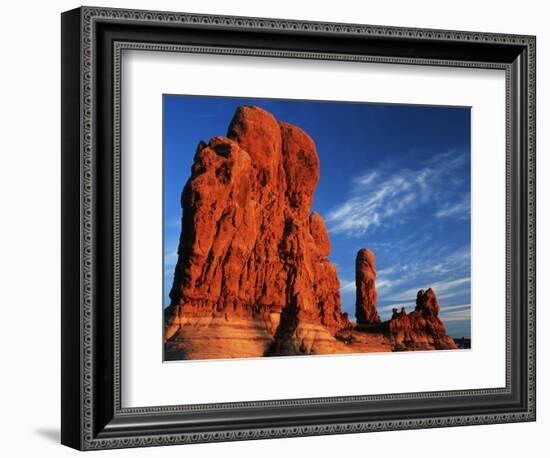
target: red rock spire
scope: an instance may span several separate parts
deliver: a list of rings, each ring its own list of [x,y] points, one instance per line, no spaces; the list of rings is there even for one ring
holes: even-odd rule
[[[381,322],[377,310],[376,271],[374,258],[374,254],[366,248],[364,248],[358,251],[356,258],[356,319],[358,324],[369,324]]]

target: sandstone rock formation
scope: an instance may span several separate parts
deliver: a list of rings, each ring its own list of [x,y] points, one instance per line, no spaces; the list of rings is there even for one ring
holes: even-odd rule
[[[244,106],[237,109],[225,136],[214,137],[207,143],[199,142],[189,178],[181,195],[182,220],[177,262],[170,294],[171,304],[165,311],[165,360],[253,357],[281,355],[356,353],[382,351],[456,348],[454,342],[447,334],[439,316],[439,304],[432,290],[419,291],[416,309],[409,314],[395,311],[391,320],[381,323],[377,310],[376,273],[374,254],[365,248],[358,252],[356,260],[356,327],[341,310],[340,285],[335,267],[328,259],[331,248],[329,236],[322,217],[312,210],[314,192],[320,176],[320,164],[313,140],[300,128],[277,120],[268,112],[255,106]]]
[[[430,288],[425,291],[422,290],[418,291],[415,310],[407,315],[404,306],[399,313],[396,308],[393,311],[393,315],[389,323],[389,331],[393,340],[394,350],[403,350],[456,349],[457,347],[453,339],[446,334],[445,326],[439,318],[440,306],[434,291]]]
[[[226,135],[212,138],[208,144],[200,141],[195,155],[191,175],[182,193],[182,229],[173,284],[170,294],[171,304],[165,312],[166,357],[199,359],[221,357],[327,353],[347,351],[345,345],[335,339],[334,334],[349,323],[341,310],[339,284],[335,266],[328,260],[330,241],[323,219],[315,212],[311,213],[314,191],[320,175],[319,161],[313,140],[298,127],[276,120],[269,112],[254,106],[245,106],[237,109]]]
[[[374,254],[365,247],[357,252],[355,269],[356,283],[356,315],[357,324],[367,324],[378,323],[380,320],[376,307],[377,299],[377,294],[375,282],[376,278],[376,271],[374,259]]]

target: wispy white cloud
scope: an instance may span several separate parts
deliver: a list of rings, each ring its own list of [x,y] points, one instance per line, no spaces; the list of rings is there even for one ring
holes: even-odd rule
[[[469,290],[470,282],[470,277],[463,277],[463,278],[433,282],[425,287],[431,287],[435,292],[439,300],[460,295]],[[417,294],[421,287],[414,288],[411,288],[391,294],[384,299],[391,301],[410,301],[414,298],[415,299]]]
[[[396,270],[396,267],[394,266],[390,267],[378,270],[377,275],[380,276],[384,276],[393,274]]]
[[[471,205],[470,204],[470,195],[469,193],[464,196],[463,201],[455,202],[448,202],[443,205],[435,214],[436,218],[448,218],[465,219],[469,218]]]
[[[363,186],[369,185],[371,183],[378,177],[378,172],[374,171],[361,176],[356,178],[355,180],[356,184]]]
[[[380,300],[393,300],[414,299],[418,290],[417,285],[426,285],[434,288],[438,297],[445,294],[449,297],[448,285],[443,292],[439,290],[445,287],[440,279],[445,278],[452,287],[449,278],[466,278],[470,271],[470,248],[465,246],[444,255],[435,254],[423,248],[423,243],[419,249],[412,249],[409,253],[409,260],[399,260],[394,264],[378,271],[376,284]],[[463,291],[466,295],[469,284],[464,283],[462,289],[455,289],[452,293],[458,294]],[[410,288],[411,283],[415,288]]]
[[[174,273],[175,268],[178,256],[177,252],[178,251],[174,250],[173,251],[165,252],[164,255],[164,273],[165,277],[169,277],[173,275]]]
[[[174,251],[165,252],[164,255],[164,260],[165,264],[175,263],[177,260],[178,255],[177,250],[172,250]]]
[[[465,154],[450,152],[433,157],[416,168],[404,168],[396,171],[386,165],[353,178],[349,197],[338,207],[333,209],[327,216],[328,230],[334,233],[344,233],[350,236],[360,236],[377,227],[403,224],[420,206],[428,203],[433,206],[436,216],[440,218],[463,217],[469,210],[469,195],[467,200],[462,196],[457,203],[456,190],[460,184],[453,178],[458,168],[463,166],[468,158]]]
[[[408,206],[412,204],[416,196],[412,189],[414,185],[405,175],[396,175],[377,184],[376,189],[370,189],[373,182],[378,181],[372,173],[366,177],[360,177],[355,181],[363,192],[355,191],[355,195],[345,202],[338,208],[329,213],[327,220],[330,232],[344,232],[354,235],[362,235],[372,227],[379,226],[390,217],[398,215]]]
[[[469,304],[459,304],[461,305],[446,306],[442,307],[442,312],[446,313],[448,312],[452,312],[460,310],[468,309],[472,306]]]
[[[392,288],[394,286],[400,281],[387,278],[382,278],[376,281],[377,292],[388,290]]]
[[[471,308],[470,304],[465,304],[461,305],[442,307],[440,317],[444,322],[471,320]]]
[[[356,290],[356,286],[355,281],[342,279],[340,281],[340,290],[343,292],[354,291]]]

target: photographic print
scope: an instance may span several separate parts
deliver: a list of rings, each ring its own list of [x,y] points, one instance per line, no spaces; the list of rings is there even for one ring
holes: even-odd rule
[[[471,348],[471,304],[470,107],[464,107],[176,95],[163,95],[164,138],[163,179],[163,340],[165,361],[409,351],[462,350]]]

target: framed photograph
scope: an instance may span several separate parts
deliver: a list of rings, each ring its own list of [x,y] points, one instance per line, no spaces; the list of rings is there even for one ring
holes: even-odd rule
[[[529,421],[535,418],[535,37],[514,35],[83,7],[62,14],[62,444],[84,450]]]

